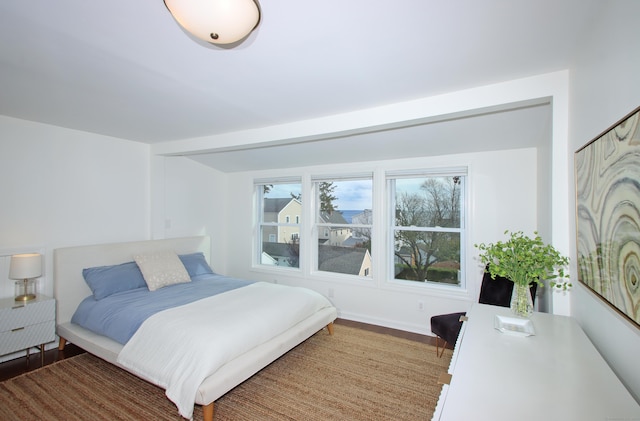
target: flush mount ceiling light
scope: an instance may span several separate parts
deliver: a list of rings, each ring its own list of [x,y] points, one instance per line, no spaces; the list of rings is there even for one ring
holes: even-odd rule
[[[257,2],[253,0],[164,0],[165,5],[179,24],[186,30],[201,40],[215,44],[231,44],[241,40],[257,27],[260,19],[260,11]]]

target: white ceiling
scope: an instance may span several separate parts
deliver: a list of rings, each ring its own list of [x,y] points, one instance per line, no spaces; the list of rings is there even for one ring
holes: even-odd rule
[[[72,0],[6,0],[0,3],[0,114],[95,133],[151,144],[260,128],[365,109],[569,68],[575,47],[606,3],[602,0],[408,0],[385,1],[359,0],[328,0],[312,2],[289,0],[261,0],[262,22],[243,44],[229,50],[198,41],[184,32],[171,17],[162,0],[122,0],[100,1]],[[417,126],[392,133],[384,132],[276,147],[201,155],[194,158],[225,171],[265,167],[265,158],[274,158],[268,166],[288,166],[281,162],[283,152],[300,159],[295,165],[336,162],[335,150],[359,152],[366,160],[415,156],[417,149],[433,154],[480,150],[494,146],[532,147],[550,131],[549,107],[540,105]]]

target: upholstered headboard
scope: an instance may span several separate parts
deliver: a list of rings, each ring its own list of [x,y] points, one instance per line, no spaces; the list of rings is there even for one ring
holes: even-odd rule
[[[92,293],[83,278],[82,271],[85,268],[118,264],[132,261],[135,254],[171,250],[179,254],[185,254],[199,251],[204,253],[206,259],[210,263],[210,238],[206,236],[197,236],[156,240],[116,243],[60,248],[54,250],[54,293],[57,303],[57,324],[69,322],[79,303]]]

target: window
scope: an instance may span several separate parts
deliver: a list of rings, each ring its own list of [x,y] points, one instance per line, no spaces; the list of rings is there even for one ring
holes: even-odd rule
[[[257,212],[254,253],[254,264],[285,269],[302,269],[305,276],[331,277],[358,280],[376,279],[377,283],[390,282],[398,286],[415,286],[464,288],[467,169],[463,167],[449,169],[397,171],[358,174],[321,176],[305,175],[304,182],[302,177],[262,180],[254,181]],[[379,189],[373,186],[380,182]]]
[[[393,279],[423,283],[427,282],[461,286],[461,259],[463,255],[464,231],[464,208],[463,204],[466,174],[466,170],[453,170],[442,174],[405,174],[391,175],[387,177],[391,215],[390,231],[393,241],[390,254],[393,270]]]
[[[285,181],[273,182],[256,182],[255,187],[258,210],[258,228],[257,255],[259,264],[263,265],[299,268],[300,243],[302,206],[301,187],[300,181]],[[292,217],[296,222],[292,223]]]
[[[313,179],[313,186],[315,209],[314,241],[317,245],[316,262],[315,268],[320,271],[338,273],[366,277],[370,277],[371,262],[372,202],[372,175],[353,177],[337,177]]]

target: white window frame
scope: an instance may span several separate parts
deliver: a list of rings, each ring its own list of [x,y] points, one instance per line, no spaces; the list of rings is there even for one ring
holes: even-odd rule
[[[324,233],[324,237],[331,239],[331,230],[334,229],[338,230],[347,229],[351,230],[356,229],[369,229],[372,237],[371,257],[372,261],[374,249],[373,244],[375,210],[372,209],[372,224],[343,224],[325,223],[319,222],[320,205],[319,192],[319,184],[323,182],[334,182],[364,180],[371,180],[372,200],[373,203],[374,181],[374,173],[368,173],[346,174],[318,175],[311,176],[310,182],[312,210],[312,234],[309,236],[312,243],[311,252],[311,270],[312,274],[349,279],[372,281],[374,272],[373,265],[369,270],[365,270],[368,275],[362,276],[319,270],[319,260],[318,262],[320,233]]]
[[[317,175],[306,173],[302,175],[290,177],[272,177],[254,180],[255,209],[253,269],[266,272],[273,271],[296,271],[305,278],[372,286],[376,285],[383,288],[402,289],[413,288],[417,291],[429,289],[446,294],[459,293],[466,291],[467,245],[470,185],[467,166],[445,168],[405,170],[379,169],[372,172],[365,172],[346,174]],[[461,225],[459,229],[448,229],[460,232],[460,284],[456,285],[434,282],[418,282],[407,280],[395,279],[394,270],[395,192],[391,191],[389,180],[396,178],[413,178],[423,176],[451,176],[458,175],[464,177],[464,187],[461,193]],[[343,225],[349,229],[365,228],[371,230],[371,251],[372,263],[367,277],[318,270],[318,238],[331,227],[316,223],[320,205],[316,186],[323,181],[338,181],[350,179],[371,179],[373,201],[371,207],[372,216],[371,225]],[[300,218],[296,218],[297,223],[285,224],[297,227],[300,236],[298,267],[276,266],[261,263],[263,210],[263,186],[270,184],[299,184],[303,200]]]
[[[466,266],[468,198],[468,167],[452,167],[450,168],[392,171],[386,172],[386,186],[387,192],[385,203],[387,209],[388,221],[386,229],[387,233],[386,258],[388,271],[387,276],[388,282],[395,284],[421,288],[443,288],[464,291],[466,287]],[[460,283],[456,285],[434,282],[420,282],[395,278],[395,234],[397,230],[432,232],[445,232],[458,233],[460,237],[460,268],[459,277]],[[460,196],[460,227],[418,227],[396,226],[396,193],[394,180],[404,178],[435,177],[452,177],[459,176],[462,180],[462,190]]]
[[[301,192],[303,188],[303,182],[301,177],[292,177],[288,178],[278,178],[258,179],[254,180],[254,189],[256,216],[256,221],[254,231],[254,249],[253,264],[254,268],[259,268],[271,270],[301,271],[303,258],[302,255],[304,248],[301,238],[305,237],[303,231],[303,226],[298,215],[296,218],[297,223],[288,222],[290,223],[270,222],[264,221],[264,185],[291,184],[299,184]],[[275,227],[277,232],[283,227],[288,227],[297,228],[298,234],[299,259],[297,267],[273,265],[267,265],[262,263],[263,242],[262,233],[264,227]],[[304,202],[302,202],[301,214],[304,214]],[[285,216],[287,222],[291,220],[290,215]],[[268,240],[271,242],[271,233]]]

